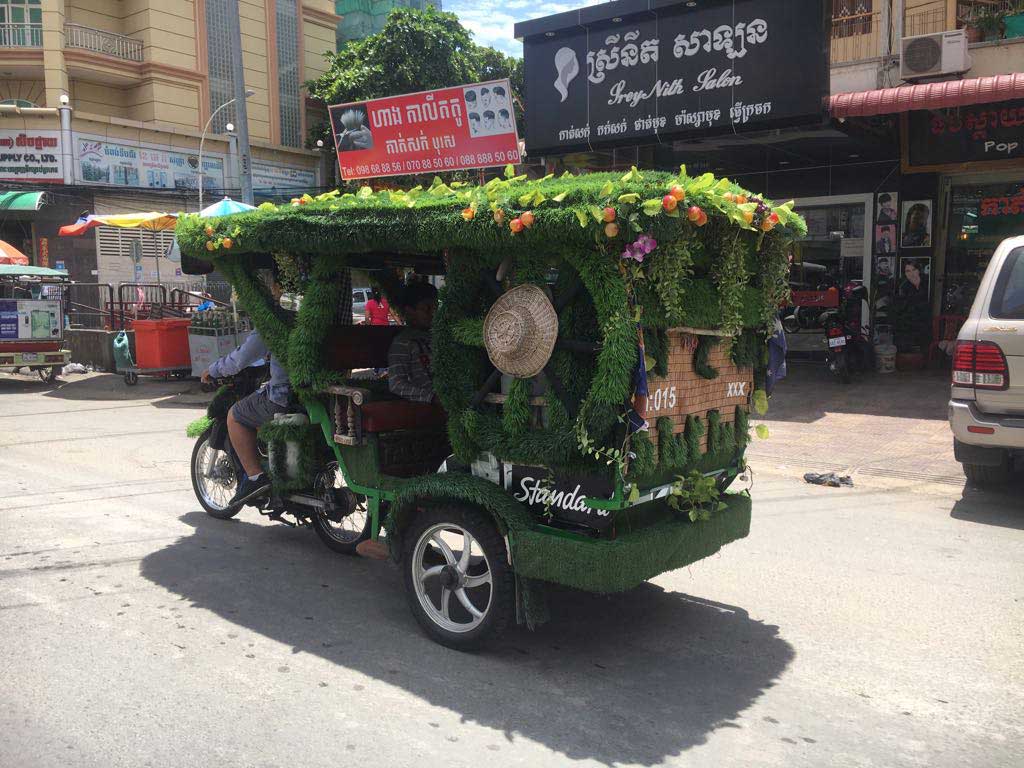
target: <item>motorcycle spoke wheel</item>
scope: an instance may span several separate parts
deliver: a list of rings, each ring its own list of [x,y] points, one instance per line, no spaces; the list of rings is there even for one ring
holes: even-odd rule
[[[345,554],[355,554],[355,546],[370,536],[370,517],[365,497],[358,496],[355,508],[339,521],[331,520],[324,510],[317,510],[313,515],[314,528],[324,544],[334,551]],[[327,500],[333,495],[333,490],[345,488],[346,484],[337,463],[332,461],[318,474],[314,483],[314,494],[318,499]]]
[[[226,452],[215,449],[209,444],[209,432],[199,440],[193,453],[192,466],[192,477],[194,490],[198,499],[206,512],[216,517],[232,517],[238,510],[228,511],[230,501],[236,492],[238,480],[234,465],[230,457]]]

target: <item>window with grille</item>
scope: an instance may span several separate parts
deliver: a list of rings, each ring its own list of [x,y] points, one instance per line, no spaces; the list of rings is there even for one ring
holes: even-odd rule
[[[298,42],[298,0],[276,0],[276,43],[279,89],[279,111],[282,145],[298,147],[302,145],[300,85],[298,66],[299,47]]]
[[[873,12],[873,0],[836,0],[833,5],[832,38],[838,38],[869,34],[872,30]]]
[[[229,14],[238,10],[238,4],[227,0],[206,0],[205,8],[207,35],[207,50],[209,81],[210,105],[211,113],[223,104],[235,97],[233,73],[233,46],[229,30]],[[212,121],[210,130],[214,133],[221,133],[225,131],[227,122],[235,122],[235,109],[232,105],[218,112]]]
[[[0,0],[0,47],[42,47],[41,0]]]

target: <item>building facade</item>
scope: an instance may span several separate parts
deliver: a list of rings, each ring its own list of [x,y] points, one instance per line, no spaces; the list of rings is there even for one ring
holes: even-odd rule
[[[207,205],[223,195],[239,196],[237,145],[225,128],[235,120],[234,106],[217,109],[235,96],[231,64],[237,52],[229,34],[230,15],[238,13],[245,81],[254,191],[257,201],[291,196],[319,186],[325,169],[322,153],[305,149],[306,127],[323,109],[308,101],[301,84],[326,70],[323,52],[334,50],[337,18],[332,0],[0,0],[0,186],[9,191],[44,193],[33,211],[4,212],[0,237],[9,237],[38,263],[68,268],[74,280],[89,282],[149,281],[155,278],[154,256],[170,236],[100,228],[95,235],[58,239],[56,229],[84,212],[104,213],[157,210],[179,211],[198,210],[200,185]]]
[[[808,221],[809,237],[794,253],[793,288],[811,289],[861,280],[873,290],[866,317],[892,337],[902,352],[927,356],[942,333],[940,317],[964,315],[992,250],[1004,234],[1024,231],[1024,140],[1024,36],[1024,18],[1001,0],[714,0],[656,4],[623,0],[517,24],[516,36],[524,41],[527,88],[527,154],[534,160],[542,155],[548,170],[627,169],[632,165],[674,170],[684,163],[692,176],[709,170],[777,200],[795,199]],[[813,351],[823,344],[822,334],[811,327],[791,336],[791,348]],[[821,99],[816,111],[796,104],[794,93]],[[660,56],[645,69],[642,51]]]

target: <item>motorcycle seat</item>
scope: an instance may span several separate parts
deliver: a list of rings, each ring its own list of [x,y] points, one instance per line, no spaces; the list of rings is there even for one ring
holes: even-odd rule
[[[422,403],[403,400],[384,400],[366,402],[361,406],[362,428],[365,433],[378,433],[402,430],[422,430],[444,428],[447,423],[447,414],[440,405],[431,403]]]

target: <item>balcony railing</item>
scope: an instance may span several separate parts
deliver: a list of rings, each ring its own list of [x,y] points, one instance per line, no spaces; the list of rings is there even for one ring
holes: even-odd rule
[[[35,48],[42,47],[42,24],[23,23],[19,24],[13,23],[6,24],[0,24],[0,47],[17,48]]]
[[[129,37],[68,22],[65,26],[66,40],[66,47],[85,50],[135,62],[143,62],[143,42]]]
[[[881,55],[882,30],[881,13],[876,11],[832,18],[831,34],[831,61],[833,65],[847,63],[874,58]]]

